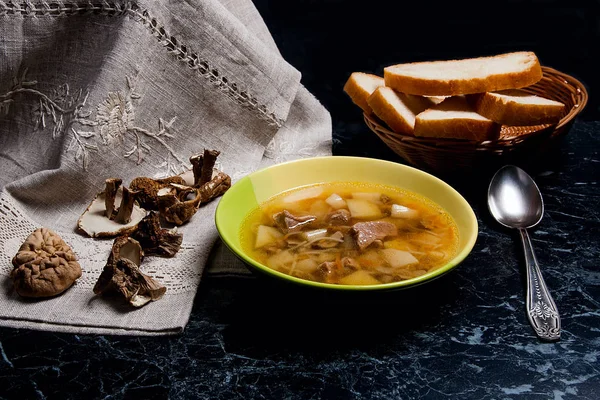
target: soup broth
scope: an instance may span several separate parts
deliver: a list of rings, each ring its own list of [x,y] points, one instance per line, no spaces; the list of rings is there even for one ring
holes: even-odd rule
[[[335,182],[305,187],[285,192],[266,201],[249,214],[241,227],[241,242],[245,252],[258,262],[274,270],[303,279],[320,282],[345,285],[373,285],[410,279],[427,273],[443,265],[455,256],[458,246],[458,229],[452,217],[441,207],[429,199],[412,192],[388,186],[351,182]]]

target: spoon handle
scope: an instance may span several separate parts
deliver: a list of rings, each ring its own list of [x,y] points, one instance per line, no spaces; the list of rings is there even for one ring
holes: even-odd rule
[[[561,331],[561,323],[557,308],[553,299],[548,290],[539,268],[529,236],[526,229],[519,229],[520,235],[522,240],[526,263],[527,279],[526,307],[528,318],[538,337],[544,340],[551,341],[555,341],[560,339]]]

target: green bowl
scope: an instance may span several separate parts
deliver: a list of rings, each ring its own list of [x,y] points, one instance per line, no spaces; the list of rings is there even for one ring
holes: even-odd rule
[[[476,242],[478,231],[478,224],[473,210],[467,201],[452,187],[437,177],[412,167],[392,162],[372,158],[337,156],[327,156],[302,159],[278,164],[253,172],[236,182],[221,198],[216,211],[215,220],[218,231],[223,241],[235,255],[243,261],[251,271],[284,281],[307,287],[339,291],[380,291],[408,288],[428,282],[449,272],[467,257]],[[298,278],[273,270],[249,257],[243,250],[240,240],[241,227],[247,215],[261,203],[284,191],[308,185],[334,181],[369,182],[402,188],[426,196],[444,208],[456,221],[459,233],[459,246],[456,256],[445,265],[421,276],[402,281],[375,285],[343,285],[315,282]]]

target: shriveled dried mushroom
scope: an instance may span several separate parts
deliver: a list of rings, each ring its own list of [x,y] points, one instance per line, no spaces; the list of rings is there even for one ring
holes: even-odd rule
[[[179,251],[182,241],[183,235],[177,232],[176,228],[172,229],[167,229],[161,228],[159,213],[155,211],[151,211],[138,225],[137,231],[131,237],[137,240],[140,244],[143,250],[145,255],[155,255],[165,257],[173,257]]]
[[[231,179],[229,175],[215,168],[216,160],[220,153],[216,150],[204,149],[203,153],[192,155],[189,160],[192,165],[192,169],[179,175],[184,181],[186,186],[198,188],[200,196],[200,203],[206,203],[217,197],[223,195],[231,186]],[[169,191],[162,191],[163,195]]]
[[[158,200],[159,212],[167,221],[177,225],[182,225],[190,220],[197,210],[202,200],[199,189],[183,185],[171,184],[169,188],[163,188],[158,193]]]
[[[26,239],[12,260],[14,268],[10,274],[16,292],[23,297],[49,297],[57,295],[63,292],[73,285],[76,280],[83,275],[76,256],[70,246],[68,246],[60,236],[50,229],[44,227],[35,230]]]
[[[114,240],[112,249],[107,262],[93,289],[95,294],[99,294],[120,293],[133,307],[140,307],[151,301],[160,299],[166,291],[165,287],[149,276],[142,273],[139,267],[144,256],[142,248],[137,240],[127,236],[120,236]]]
[[[193,184],[188,183],[190,186],[199,187],[208,182],[213,178],[214,167],[216,163],[216,159],[220,154],[219,150],[204,149],[203,154],[198,154],[192,155],[189,159],[193,167],[192,169],[193,175]]]
[[[136,192],[118,184],[118,190],[113,191],[120,179],[114,178],[106,179],[106,189],[102,192],[98,194],[78,220],[77,225],[82,231],[92,237],[114,237],[120,235],[129,234],[135,231],[139,222],[146,216],[147,212],[136,203]],[[115,213],[114,207],[116,203],[121,204]],[[112,209],[109,204],[113,205]]]
[[[199,187],[201,199],[202,198],[201,202],[204,203],[208,202],[215,198],[224,194],[231,186],[231,180],[230,176],[220,171],[218,171],[212,178],[211,180]]]
[[[182,176],[173,176],[161,179],[156,179],[145,177],[138,177],[132,180],[129,186],[131,190],[139,191],[137,198],[142,207],[148,210],[158,210],[158,201],[157,194],[160,189],[167,187],[172,183],[184,185],[187,184]]]

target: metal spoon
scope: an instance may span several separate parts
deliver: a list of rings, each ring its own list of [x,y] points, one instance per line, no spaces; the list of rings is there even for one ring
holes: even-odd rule
[[[560,317],[553,299],[548,290],[540,271],[529,236],[526,229],[535,226],[541,221],[544,211],[544,206],[541,194],[534,180],[524,171],[518,167],[512,165],[508,165],[499,169],[492,178],[488,191],[488,205],[490,213],[501,224],[507,227],[518,229],[522,240],[526,263],[527,279],[526,308],[528,318],[538,337],[544,340],[555,341],[560,339],[561,329]]]

